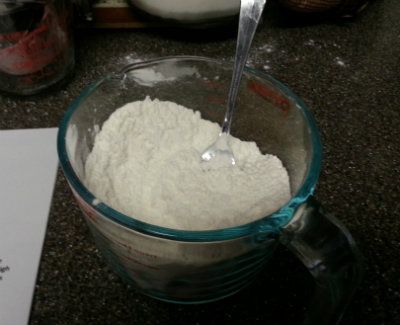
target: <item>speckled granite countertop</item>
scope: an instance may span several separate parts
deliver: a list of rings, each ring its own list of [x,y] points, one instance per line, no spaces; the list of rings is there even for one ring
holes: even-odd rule
[[[366,272],[361,286],[344,317],[343,324],[400,324],[400,153],[400,18],[400,5],[397,0],[375,1],[357,20],[344,23],[292,24],[271,12],[267,13],[262,27],[256,36],[249,64],[268,72],[291,87],[311,108],[321,131],[325,155],[323,170],[316,194],[317,198],[347,226],[355,238],[365,258]],[[32,307],[30,324],[259,324],[299,324],[312,286],[312,279],[300,263],[284,247],[280,249],[254,284],[234,296],[212,304],[195,306],[171,305],[145,297],[123,284],[105,264],[94,245],[87,228],[60,172],[57,181],[45,244]],[[231,34],[218,37],[194,37],[192,32],[177,37],[176,32],[142,31],[80,31],[76,41],[77,63],[72,81],[61,90],[23,99],[0,96],[0,129],[50,127],[56,126],[71,100],[77,96],[83,87],[109,71],[135,60],[168,55],[200,55],[231,60],[234,52],[234,38]]]

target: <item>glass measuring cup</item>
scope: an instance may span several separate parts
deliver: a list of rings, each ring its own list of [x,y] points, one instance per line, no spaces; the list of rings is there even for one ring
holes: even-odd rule
[[[208,231],[185,231],[160,227],[120,213],[95,197],[85,186],[84,164],[92,148],[96,134],[112,112],[128,102],[142,100],[147,96],[172,101],[201,112],[203,118],[218,122],[224,116],[231,75],[231,65],[210,59],[197,57],[170,57],[128,65],[121,71],[106,77],[84,91],[70,107],[61,123],[58,138],[58,152],[62,168],[99,248],[113,269],[124,279],[146,294],[159,299],[181,303],[196,303],[212,301],[231,295],[250,283],[265,264],[279,242],[288,246],[309,270],[317,282],[315,298],[306,322],[321,324],[330,323],[338,320],[352,296],[360,278],[359,254],[349,233],[335,218],[322,213],[318,205],[312,197],[321,167],[321,144],[315,123],[305,104],[286,87],[271,77],[251,69],[245,70],[239,96],[237,111],[232,127],[232,134],[240,139],[255,141],[262,152],[277,155],[282,161],[289,173],[292,195],[291,200],[274,213],[254,222],[235,227]]]

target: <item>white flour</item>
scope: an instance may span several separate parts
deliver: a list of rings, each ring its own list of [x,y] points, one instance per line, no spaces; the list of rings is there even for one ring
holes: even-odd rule
[[[202,119],[199,113],[171,102],[164,102],[147,98],[143,101],[130,103],[115,111],[105,123],[96,137],[94,147],[86,162],[86,185],[99,199],[120,212],[148,223],[171,228],[190,230],[208,230],[240,225],[253,221],[274,212],[290,199],[290,189],[288,175],[280,160],[273,155],[262,155],[254,142],[245,142],[233,137],[229,140],[237,162],[235,166],[225,165],[212,169],[204,168],[207,162],[201,162],[201,153],[217,138],[220,128],[218,124]]]

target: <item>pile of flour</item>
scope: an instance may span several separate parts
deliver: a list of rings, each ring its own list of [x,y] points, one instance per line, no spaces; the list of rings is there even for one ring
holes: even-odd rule
[[[86,162],[85,170],[86,174],[85,185],[94,193],[97,198],[122,213],[148,223],[171,228],[186,230],[208,230],[235,226],[247,223],[268,215],[278,209],[290,199],[290,188],[288,175],[280,160],[272,155],[262,155],[254,142],[245,142],[230,136],[230,144],[236,160],[236,165],[223,164],[215,168],[209,168],[210,162],[201,161],[201,153],[216,140],[220,130],[219,124],[202,119],[199,112],[191,110],[172,102],[165,102],[147,98],[143,101],[132,102],[116,110],[105,123],[95,139],[95,144]]]

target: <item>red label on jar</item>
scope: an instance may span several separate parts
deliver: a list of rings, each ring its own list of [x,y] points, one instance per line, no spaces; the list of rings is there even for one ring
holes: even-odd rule
[[[67,45],[67,39],[66,30],[59,23],[57,14],[48,6],[46,6],[43,17],[39,25],[33,31],[20,31],[9,34],[0,35],[0,43],[9,43],[10,45],[0,50],[0,70],[11,75],[25,75],[34,73],[42,69],[54,61],[57,56],[64,50]]]

